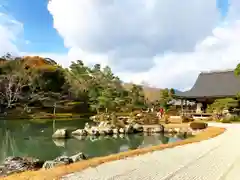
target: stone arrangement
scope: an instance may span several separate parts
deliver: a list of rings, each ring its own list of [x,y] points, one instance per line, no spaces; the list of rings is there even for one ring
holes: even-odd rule
[[[66,138],[78,136],[88,136],[86,135],[95,136],[105,135],[122,134],[126,134],[141,133],[145,132],[154,133],[163,133],[164,131],[164,126],[162,125],[154,125],[147,127],[144,126],[137,123],[126,124],[124,127],[119,127],[111,125],[108,121],[102,121],[96,126],[91,126],[87,123],[86,123],[84,128],[82,129],[78,129],[74,131],[71,132],[67,129],[60,129],[56,130],[54,134],[51,136],[54,138]]]
[[[61,165],[64,165],[80,161],[85,160],[88,158],[81,152],[77,154],[69,157],[67,156],[61,156],[56,158],[56,159],[49,161],[42,161],[38,159],[29,157],[7,157],[4,161],[2,165],[0,167],[0,177],[3,177],[14,173],[18,173],[30,170],[38,170],[42,168],[47,169]]]

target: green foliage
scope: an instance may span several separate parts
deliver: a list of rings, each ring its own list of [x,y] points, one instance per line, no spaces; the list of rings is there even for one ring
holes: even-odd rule
[[[239,76],[240,74],[240,62],[235,69],[234,72],[236,76]]]
[[[160,101],[159,99],[160,106],[162,106],[165,110],[166,112],[169,108],[170,104],[169,104],[172,99],[173,101],[175,93],[174,89],[162,89],[160,92]]]
[[[72,106],[77,107],[79,111],[89,112],[90,111],[99,113],[108,112],[130,112],[134,110],[139,110],[147,107],[148,105],[144,95],[143,88],[134,84],[130,90],[125,89],[120,79],[116,77],[109,66],[103,67],[98,63],[91,68],[84,65],[83,61],[79,60],[73,62],[68,69],[65,69],[58,65],[57,65],[55,61],[47,58],[35,57],[12,57],[11,55],[7,55],[1,58],[0,71],[0,92],[2,96],[0,105],[8,108],[14,105],[23,105],[27,107],[41,107],[44,109],[51,107],[54,111],[65,106]],[[10,87],[11,93],[6,95],[7,87]]]
[[[228,109],[233,108],[238,106],[238,100],[231,98],[225,98],[223,99],[219,99],[215,100],[213,104],[212,104],[207,107],[207,112],[212,112],[221,113],[224,109]]]

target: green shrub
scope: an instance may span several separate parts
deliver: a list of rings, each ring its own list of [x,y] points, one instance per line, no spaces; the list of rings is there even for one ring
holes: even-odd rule
[[[191,129],[195,130],[199,130],[204,129],[208,127],[208,124],[203,122],[192,122],[190,125]]]
[[[223,118],[225,119],[221,119],[220,122],[223,123],[231,123],[231,119],[229,118]]]
[[[191,122],[195,120],[190,116],[183,115],[182,117],[181,115],[182,123],[184,123]]]
[[[224,118],[220,120],[220,122],[225,123],[238,122],[240,122],[240,117],[236,116],[231,116],[233,117]]]
[[[227,118],[232,122],[240,122],[240,117],[236,116],[231,116],[233,117]]]

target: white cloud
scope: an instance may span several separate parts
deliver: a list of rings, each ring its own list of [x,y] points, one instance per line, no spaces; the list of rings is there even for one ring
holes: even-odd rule
[[[48,10],[52,14],[54,22],[54,26],[64,40],[65,45],[69,50],[68,54],[40,53],[35,54],[33,53],[27,55],[38,55],[51,58],[57,61],[61,64],[66,67],[70,65],[70,61],[80,59],[89,65],[96,63],[100,63],[104,65],[110,65],[121,78],[126,81],[133,81],[139,83],[143,81],[155,86],[162,87],[173,87],[183,89],[191,87],[200,71],[217,69],[234,68],[239,61],[240,57],[240,24],[237,20],[239,16],[240,3],[236,0],[232,0],[232,4],[226,23],[223,25],[218,24],[219,18],[219,14],[216,8],[215,0],[184,0],[180,1],[172,0],[123,0],[119,1],[101,0],[49,0]],[[0,17],[0,51],[0,55],[2,51],[8,52],[13,51],[18,52],[15,41],[22,30],[22,24],[5,15],[5,21]],[[24,56],[27,53],[19,53]]]
[[[210,33],[217,22],[218,16],[214,0],[195,0],[191,1],[185,0],[177,2],[174,0],[123,0],[119,1],[85,0],[50,0],[48,6],[48,11],[52,14],[54,22],[54,26],[59,33],[63,38],[66,46],[70,49],[80,49],[88,54],[98,54],[98,56],[108,56],[108,62],[115,71],[128,71],[141,72],[149,70],[154,64],[153,57],[166,51],[182,52],[187,51],[191,51],[196,43]],[[81,56],[81,50],[79,54],[76,50],[77,55]],[[203,14],[208,14],[208,16],[203,16]]]
[[[18,47],[16,45],[17,42],[20,34],[22,33],[23,29],[23,24],[17,21],[12,17],[0,12],[0,56],[1,56],[7,53],[10,53],[14,55],[19,53]]]
[[[173,87],[183,89],[191,87],[200,71],[235,67],[240,57],[240,37],[239,39],[240,23],[236,19],[239,8],[239,2],[235,0],[230,8],[230,14],[227,18],[228,22],[223,26],[218,26],[220,17],[215,0],[191,0],[193,1],[184,0],[180,2],[173,0],[125,0],[119,1],[85,0],[51,0],[48,5],[48,10],[52,14],[54,22],[54,26],[64,40],[65,44],[69,49],[69,57],[77,59],[80,58],[87,63],[101,62],[110,65],[121,78],[126,81],[131,81],[139,83],[143,81],[147,82],[152,85],[160,87]]]
[[[231,69],[235,68],[238,63],[240,63],[240,35],[240,20],[230,24],[226,27],[218,27],[213,30],[212,35],[207,37],[196,45],[194,51],[190,52],[175,53],[173,52],[164,55],[156,56],[154,59],[156,64],[153,68],[146,72],[137,74],[126,74],[128,75],[120,74],[126,80],[132,76],[134,81],[144,80],[153,85],[163,87],[176,87],[182,89],[187,89],[191,87],[195,81],[199,72],[202,71],[206,71],[224,69]]]

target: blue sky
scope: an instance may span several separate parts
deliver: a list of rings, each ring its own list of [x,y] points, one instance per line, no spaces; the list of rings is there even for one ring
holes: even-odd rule
[[[179,89],[184,89],[192,86],[199,72],[218,69],[234,68],[240,59],[240,39],[239,35],[240,29],[240,0],[114,0],[19,0],[0,0],[0,56],[9,51],[20,55],[38,55],[51,58],[55,60],[64,67],[68,67],[73,60],[82,59],[87,66],[97,63],[110,66],[113,70],[123,81],[139,83],[143,81],[153,86],[164,87],[173,87]],[[15,28],[11,28],[12,24],[20,29],[21,34],[15,33]],[[68,45],[66,49],[63,42]],[[16,23],[11,23],[14,18]]]
[[[61,38],[53,27],[53,22],[52,17],[47,10],[47,6],[48,0],[8,0],[5,6],[5,10],[10,14],[18,21],[23,23],[24,27],[24,39],[25,39],[31,42],[29,44],[25,44],[21,43],[20,50],[26,52],[47,52],[62,53],[68,51],[64,47],[63,43],[63,39]]]
[[[5,4],[5,10],[11,15],[16,18],[16,20],[23,23],[24,27],[24,39],[30,41],[30,44],[25,44],[23,43],[19,44],[22,51],[29,52],[34,52],[39,53],[37,52],[63,53],[67,51],[64,47],[63,40],[58,34],[56,30],[53,27],[53,21],[52,17],[47,9],[48,0],[7,0]],[[219,11],[223,19],[227,15],[228,9],[228,0],[216,0],[216,6],[219,10]]]
[[[219,10],[220,14],[221,14],[221,18],[223,19],[227,16],[229,9],[229,0],[216,0],[216,5]]]

